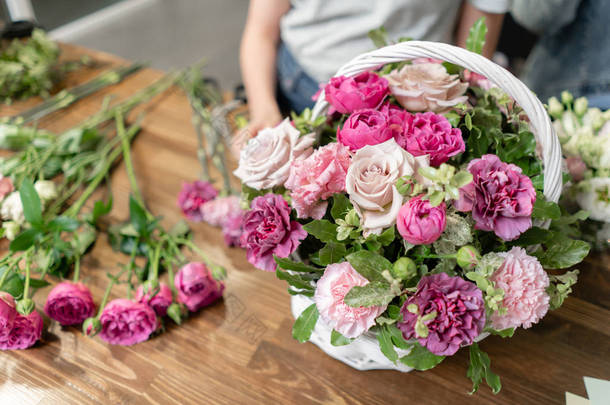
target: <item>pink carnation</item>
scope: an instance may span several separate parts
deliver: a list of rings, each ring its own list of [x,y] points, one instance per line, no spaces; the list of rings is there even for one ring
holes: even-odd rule
[[[496,288],[501,288],[504,292],[503,307],[507,309],[505,314],[501,315],[497,312],[491,315],[492,327],[497,330],[520,327],[528,328],[542,319],[549,309],[549,297],[545,290],[549,285],[549,278],[538,260],[534,257],[527,255],[525,249],[518,247],[513,247],[508,253],[502,253],[504,261],[489,279],[495,283]]]
[[[204,181],[196,181],[192,183],[183,183],[183,187],[178,196],[178,205],[187,218],[193,221],[202,221],[201,207],[207,202],[214,199],[218,193],[216,189],[208,182]]]
[[[337,128],[337,141],[348,147],[352,151],[357,150],[367,145],[376,145],[384,142],[393,137],[393,131],[388,125],[388,120],[385,114],[374,109],[362,109],[351,114],[341,127]]]
[[[428,200],[423,200],[421,195],[410,200],[402,206],[398,213],[396,224],[399,232],[404,239],[409,243],[415,245],[430,244],[437,240],[445,229],[446,223],[446,207],[444,202],[440,205],[433,208]]]
[[[157,319],[154,310],[147,304],[136,302],[126,299],[115,299],[106,305],[100,317],[102,328],[100,334],[100,338],[106,342],[111,344],[128,346],[142,342],[147,340],[157,327]]]
[[[16,306],[13,296],[6,292],[0,292],[0,346],[3,346],[3,342],[6,342],[10,335],[15,319],[18,314],[16,310]]]
[[[0,350],[9,350],[26,349],[34,345],[41,337],[43,325],[43,319],[38,311],[34,310],[28,315],[23,315],[16,313],[10,334],[5,340],[0,340]]]
[[[222,227],[224,223],[228,218],[230,216],[236,213],[241,213],[240,200],[239,196],[231,195],[232,196],[219,197],[205,203],[201,207],[202,220],[213,226]]]
[[[449,158],[465,151],[465,144],[460,131],[458,128],[453,128],[449,122],[444,116],[430,112],[415,114],[406,132],[396,138],[398,144],[414,156],[430,155],[430,166],[437,167],[449,160]]]
[[[243,247],[241,244],[241,236],[243,232],[244,218],[245,211],[241,211],[238,213],[234,213],[228,216],[224,222],[222,226],[222,231],[226,246],[232,246]]]
[[[296,209],[298,218],[312,218],[319,219],[324,216],[328,203],[324,201],[336,193],[341,193],[345,191],[345,179],[350,163],[350,155],[348,149],[339,143],[331,143],[318,149],[306,159],[297,160],[293,162],[288,180],[285,184],[286,189],[291,190],[292,206]]]
[[[356,308],[348,306],[344,301],[345,295],[355,286],[364,286],[370,282],[361,275],[347,262],[342,262],[328,265],[322,277],[318,280],[314,297],[316,305],[322,319],[338,332],[348,338],[355,338],[367,331],[375,324],[375,319],[384,312],[387,306],[360,307]]]
[[[331,78],[329,82],[325,87],[325,98],[335,110],[342,114],[349,114],[357,110],[368,108],[374,108],[378,107],[389,92],[388,84],[387,80],[371,72],[364,72],[354,77],[339,76]]]
[[[84,320],[94,315],[95,307],[91,293],[87,287],[82,283],[74,283],[65,281],[58,284],[52,289],[47,298],[44,309],[45,313],[52,319],[56,320],[62,325],[73,325],[82,323]]]
[[[487,231],[494,231],[496,235],[506,241],[517,239],[520,235],[532,226],[531,216],[536,198],[536,193],[530,178],[522,174],[522,169],[515,165],[502,162],[496,155],[488,154],[473,160],[468,164],[468,170],[473,174],[473,181],[460,189],[460,198],[455,204],[456,209],[463,212],[472,211],[472,216],[476,223],[475,229]]]

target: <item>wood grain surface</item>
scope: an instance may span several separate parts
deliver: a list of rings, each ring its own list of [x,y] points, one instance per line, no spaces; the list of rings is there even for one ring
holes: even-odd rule
[[[327,356],[311,343],[299,344],[291,338],[292,321],[285,283],[276,279],[274,274],[256,270],[247,261],[243,250],[225,247],[219,230],[203,224],[193,224],[196,243],[229,272],[224,300],[192,316],[180,327],[172,325],[161,335],[133,347],[110,346],[98,339],[84,337],[77,328],[63,327],[45,318],[45,330],[42,341],[29,350],[0,353],[0,404],[255,404],[385,404],[398,403],[421,404],[564,404],[565,390],[586,397],[583,375],[610,380],[610,254],[595,254],[580,266],[582,276],[573,297],[567,299],[562,308],[550,314],[539,324],[527,330],[519,329],[511,340],[491,336],[479,345],[490,354],[493,370],[502,377],[503,391],[495,397],[485,385],[473,396],[469,396],[470,381],[465,377],[469,354],[463,350],[434,369],[427,372],[357,371]],[[182,182],[196,179],[200,171],[196,155],[196,140],[187,99],[179,89],[172,89],[154,100],[143,123],[143,130],[133,143],[134,165],[143,194],[153,212],[164,217],[164,222],[169,225],[180,219],[176,198]],[[59,131],[74,125],[99,109],[104,96],[112,94],[118,101],[159,78],[162,72],[146,69],[40,122],[41,127]],[[105,272],[116,272],[128,258],[111,250],[103,236],[82,263],[84,280],[90,285],[96,302],[100,301],[107,282]],[[124,62],[113,56],[72,46],[63,46],[65,59],[88,54],[102,65],[70,74],[62,85],[72,86],[85,81],[111,66]],[[116,222],[127,219],[128,183],[123,165],[118,165],[111,178],[115,205],[109,221]],[[9,115],[36,104],[40,99],[0,107],[0,116]],[[47,289],[38,292],[34,298],[40,311],[47,293]],[[125,295],[123,289],[115,288],[113,296]],[[0,250],[7,251],[6,242]]]

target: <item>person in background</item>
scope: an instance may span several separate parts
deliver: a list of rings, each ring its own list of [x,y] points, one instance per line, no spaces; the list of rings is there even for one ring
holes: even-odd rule
[[[576,97],[583,96],[588,98],[590,106],[605,109],[610,108],[610,0],[548,0],[544,1],[514,0],[511,10],[512,17],[520,24],[531,31],[540,35],[540,39],[527,59],[522,76],[523,81],[536,93],[541,100],[546,100],[552,96],[559,96],[563,90],[568,90]]]
[[[277,125],[282,119],[281,111],[293,110],[299,112],[313,105],[312,97],[319,89],[319,84],[328,81],[340,67],[354,57],[374,48],[372,41],[368,38],[368,31],[384,26],[390,39],[409,37],[413,39],[446,42],[464,46],[470,27],[478,18],[485,16],[488,29],[487,39],[483,54],[489,58],[495,50],[505,12],[509,10],[511,0],[391,0],[251,0],[241,43],[240,61],[250,112],[250,125],[241,134],[241,138],[253,136],[262,128]]]

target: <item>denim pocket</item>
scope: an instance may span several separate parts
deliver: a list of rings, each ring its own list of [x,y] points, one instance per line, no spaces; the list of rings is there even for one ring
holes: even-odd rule
[[[277,56],[277,75],[280,94],[285,98],[289,105],[289,109],[300,113],[303,109],[313,106],[313,102],[310,98],[318,91],[318,84],[301,67],[284,44],[280,44]]]

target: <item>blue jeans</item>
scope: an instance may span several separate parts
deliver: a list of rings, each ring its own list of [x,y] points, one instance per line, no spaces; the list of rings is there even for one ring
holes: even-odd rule
[[[294,111],[300,114],[304,109],[313,107],[314,103],[312,97],[319,89],[318,83],[306,73],[294,58],[285,45],[281,43],[278,49],[277,60],[276,64],[277,68],[278,88],[278,101],[281,109],[285,112]]]

